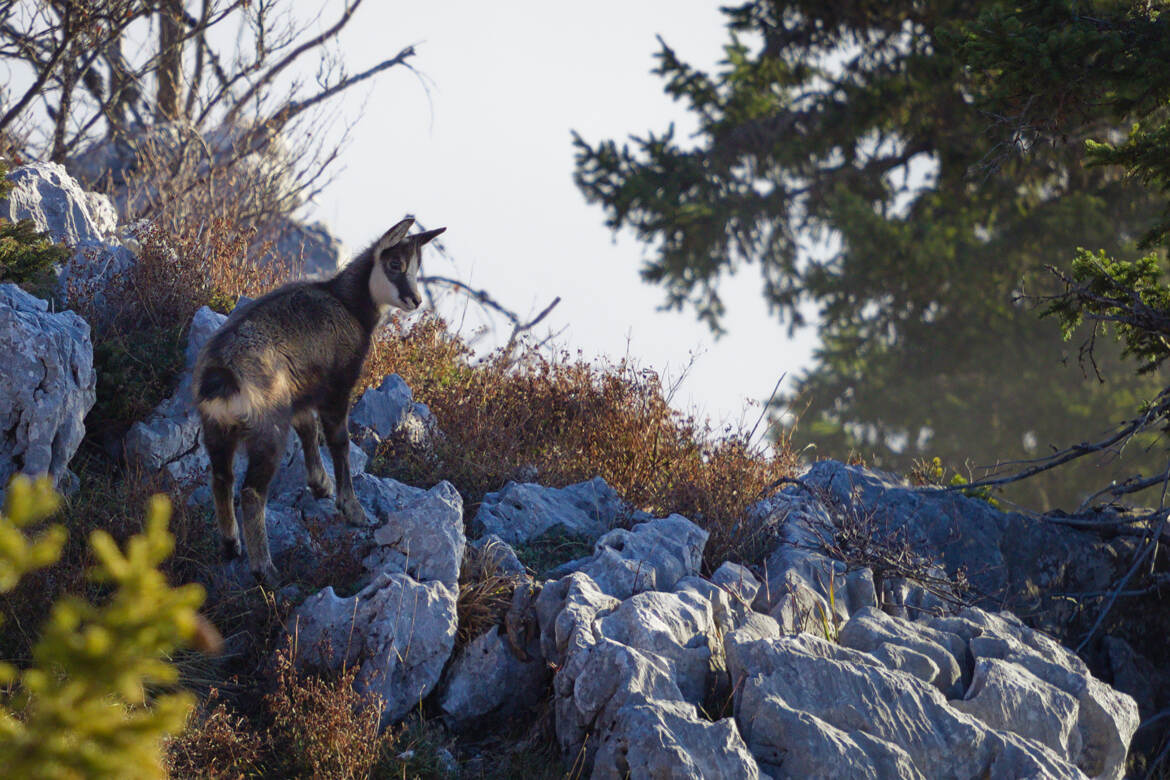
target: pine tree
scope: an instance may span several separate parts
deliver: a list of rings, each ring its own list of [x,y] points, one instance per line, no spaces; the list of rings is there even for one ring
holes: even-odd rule
[[[671,307],[690,307],[716,329],[726,304],[718,296],[722,276],[745,265],[759,269],[764,295],[782,321],[799,328],[813,310],[821,344],[787,403],[802,414],[793,441],[823,458],[859,453],[874,465],[902,470],[934,455],[954,466],[1036,457],[1108,428],[1163,386],[1157,375],[1136,380],[1116,349],[1098,343],[1096,370],[1082,364],[1056,321],[1041,319],[1026,297],[1060,290],[1045,265],[1068,263],[1078,247],[1101,249],[1121,261],[1139,258],[1138,239],[1163,207],[1159,198],[1115,167],[1089,166],[1084,139],[1118,133],[1120,114],[1086,99],[1078,122],[1064,121],[1057,134],[1003,121],[1028,103],[1031,80],[1053,88],[1042,104],[1053,111],[1062,105],[1061,80],[1046,70],[1035,41],[1013,41],[1016,47],[1036,54],[1038,62],[992,67],[994,33],[980,34],[991,12],[1006,13],[1016,5],[941,1],[870,3],[757,0],[725,9],[730,37],[721,69],[713,75],[692,67],[664,42],[657,56],[667,95],[684,103],[700,122],[697,136],[679,140],[671,130],[643,134],[626,143],[577,139],[577,183],[587,197],[604,208],[610,227],[631,229],[654,250],[643,277],[664,287]],[[1089,482],[1109,481],[1092,463],[1089,474],[1049,476],[1019,486],[1011,496],[1037,508],[1079,503]],[[1052,16],[1097,4],[1039,0],[1031,5]],[[1063,51],[1055,29],[1048,57]],[[1069,69],[1083,46],[1058,62]],[[988,58],[981,69],[973,63],[979,50]],[[1003,80],[1008,66],[1017,91]],[[1134,447],[1139,462],[1152,459]]]

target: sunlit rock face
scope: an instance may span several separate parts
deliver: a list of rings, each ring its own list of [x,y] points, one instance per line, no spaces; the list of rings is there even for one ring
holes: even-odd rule
[[[71,311],[51,313],[45,301],[28,294],[15,285],[3,283],[0,287],[0,454],[0,493],[13,474],[20,472],[31,475],[49,474],[60,488],[71,490],[76,479],[67,468],[84,436],[84,419],[95,400],[96,377],[93,366],[93,353],[88,323]]]

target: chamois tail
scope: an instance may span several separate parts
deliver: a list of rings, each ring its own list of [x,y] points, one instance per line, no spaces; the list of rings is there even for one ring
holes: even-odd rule
[[[231,370],[221,367],[209,367],[203,373],[198,392],[198,401],[209,401],[217,399],[227,399],[239,393],[240,387],[237,378]]]

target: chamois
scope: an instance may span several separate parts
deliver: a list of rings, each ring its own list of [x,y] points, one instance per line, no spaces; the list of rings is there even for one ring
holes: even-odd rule
[[[242,554],[233,501],[235,452],[242,441],[249,460],[240,495],[244,539],[253,576],[271,587],[280,581],[269,552],[265,515],[268,488],[282,458],[291,424],[303,446],[308,486],[318,499],[333,492],[321,459],[318,440],[318,418],[333,461],[337,511],[352,525],[367,524],[366,516],[354,492],[349,467],[348,411],[350,395],[365,359],[375,327],[391,307],[413,312],[421,303],[417,282],[422,247],[444,231],[443,227],[407,237],[414,220],[408,217],[395,225],[335,275],[327,280],[292,282],[236,309],[201,350],[195,365],[193,387],[207,453],[210,458],[215,509],[227,560]]]

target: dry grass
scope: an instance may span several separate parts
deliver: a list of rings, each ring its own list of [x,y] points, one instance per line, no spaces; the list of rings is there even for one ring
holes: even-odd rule
[[[227,704],[213,691],[192,716],[186,731],[169,743],[168,768],[172,777],[204,777],[227,778],[247,777],[356,779],[387,775],[380,768],[397,762],[399,732],[379,729],[381,705],[376,696],[357,693],[353,686],[356,668],[322,676],[297,669],[290,650],[286,649],[276,653],[273,690],[262,698],[257,709],[247,716]]]
[[[511,604],[513,592],[519,583],[518,578],[478,565],[475,559],[485,556],[470,550],[461,573],[457,598],[457,612],[458,620],[454,653],[496,624],[502,624],[504,616]]]
[[[221,778],[225,780],[256,776],[267,747],[264,737],[247,720],[218,699],[218,691],[213,690],[200,707],[192,713],[184,732],[170,741],[167,753],[168,772],[174,778]]]
[[[446,478],[460,490],[470,515],[484,494],[533,469],[543,485],[562,486],[600,475],[635,507],[656,514],[678,512],[704,526],[710,532],[707,560],[717,566],[724,559],[747,560],[757,552],[737,523],[746,508],[780,477],[793,475],[798,461],[785,447],[765,448],[751,445],[744,430],[720,430],[671,408],[658,376],[627,361],[597,365],[565,353],[552,357],[530,350],[514,360],[498,353],[473,363],[469,349],[436,318],[424,318],[406,333],[390,327],[375,340],[358,393],[393,371],[403,376],[418,401],[428,404],[445,436],[428,455],[393,450],[376,460],[376,468],[403,481],[427,484]]]

